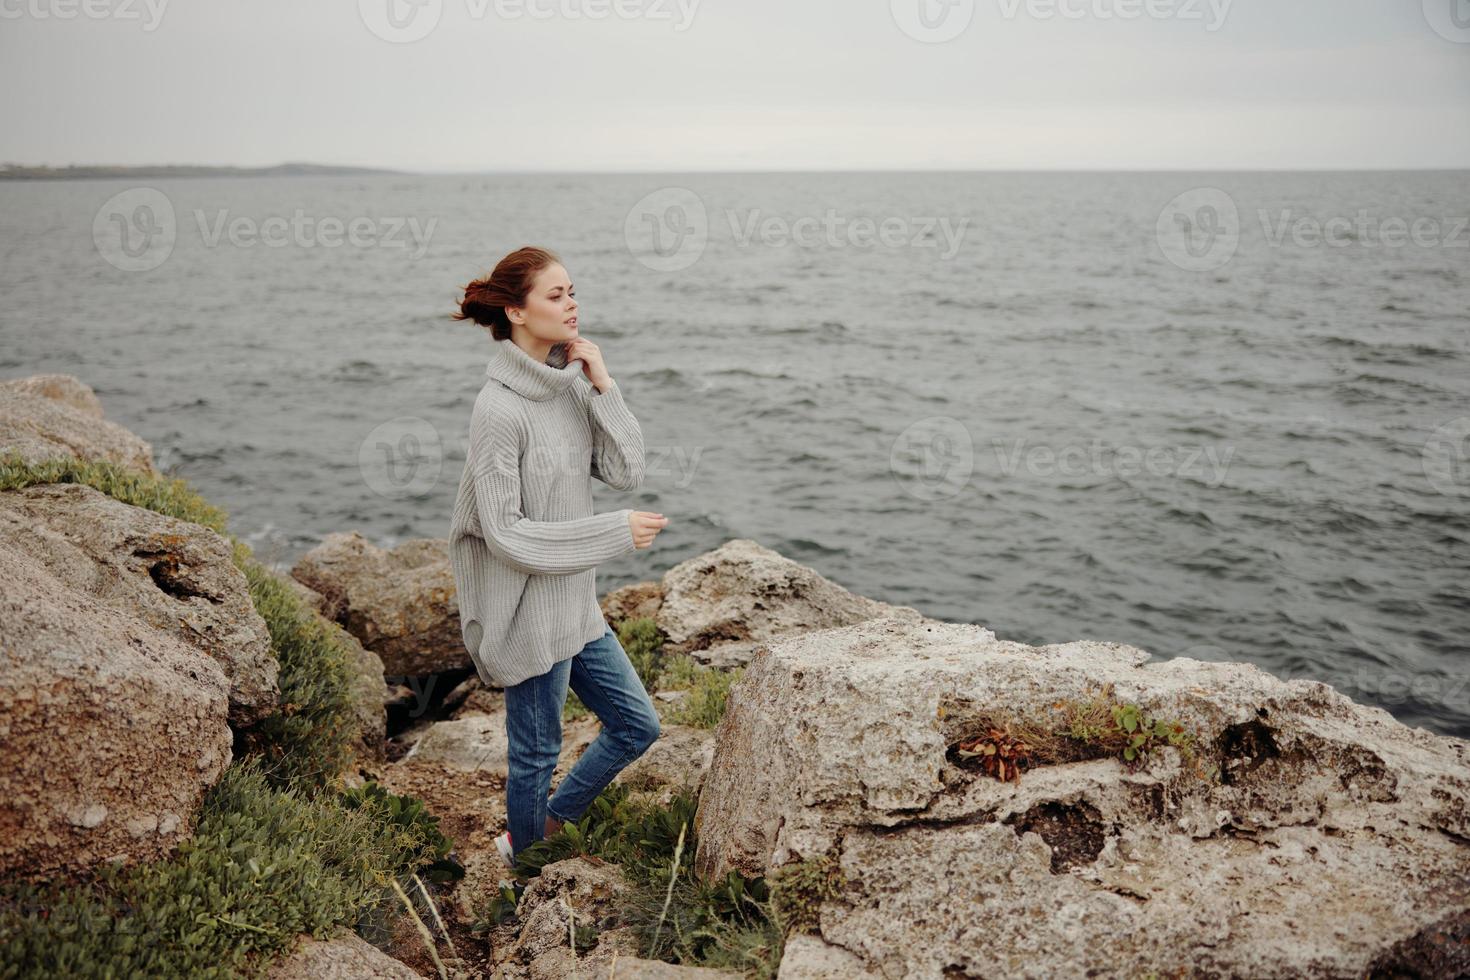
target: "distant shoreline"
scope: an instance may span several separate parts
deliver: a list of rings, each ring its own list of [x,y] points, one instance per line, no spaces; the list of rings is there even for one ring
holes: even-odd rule
[[[52,180],[130,178],[258,177],[399,175],[407,172],[384,169],[299,163],[287,163],[266,167],[209,166],[197,165],[155,165],[133,166],[98,165],[74,165],[63,167],[7,165],[0,168],[0,180]]]

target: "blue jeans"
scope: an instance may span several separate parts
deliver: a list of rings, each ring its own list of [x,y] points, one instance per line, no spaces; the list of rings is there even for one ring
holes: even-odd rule
[[[504,689],[508,748],[507,810],[513,852],[518,852],[544,837],[546,815],[564,823],[579,820],[593,801],[624,767],[640,756],[660,734],[660,722],[651,699],[611,626],[602,637],[587,644],[577,655],[554,664],[549,671]],[[555,794],[548,802],[548,793],[562,745],[562,715],[569,686],[602,723],[601,731],[564,778]]]

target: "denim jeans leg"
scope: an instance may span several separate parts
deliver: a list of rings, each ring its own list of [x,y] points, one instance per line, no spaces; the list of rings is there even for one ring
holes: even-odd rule
[[[660,734],[660,724],[656,709],[613,629],[609,627],[602,637],[586,645],[571,661],[569,686],[602,723],[602,730],[561,782],[548,807],[553,819],[571,823],[581,818],[594,800],[625,766],[641,755]]]
[[[562,719],[571,665],[571,659],[563,659],[544,674],[529,678],[504,690],[506,721],[508,772],[506,786],[508,822],[513,852],[517,853],[544,837],[549,789],[562,744]]]

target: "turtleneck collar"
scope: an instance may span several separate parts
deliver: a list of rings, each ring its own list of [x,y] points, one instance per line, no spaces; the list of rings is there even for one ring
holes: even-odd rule
[[[578,377],[583,376],[583,362],[580,358],[565,364],[565,347],[559,343],[551,349],[547,362],[538,361],[511,340],[496,341],[499,348],[489,361],[484,372],[490,377],[501,382],[528,399],[539,401],[551,398],[569,389]]]

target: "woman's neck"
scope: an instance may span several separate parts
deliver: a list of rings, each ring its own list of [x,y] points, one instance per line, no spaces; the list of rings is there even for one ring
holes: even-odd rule
[[[534,359],[542,363],[550,363],[557,368],[565,364],[564,357],[560,359],[560,363],[555,363],[549,360],[554,349],[561,346],[561,342],[543,340],[534,336],[524,329],[512,329],[511,341]]]

